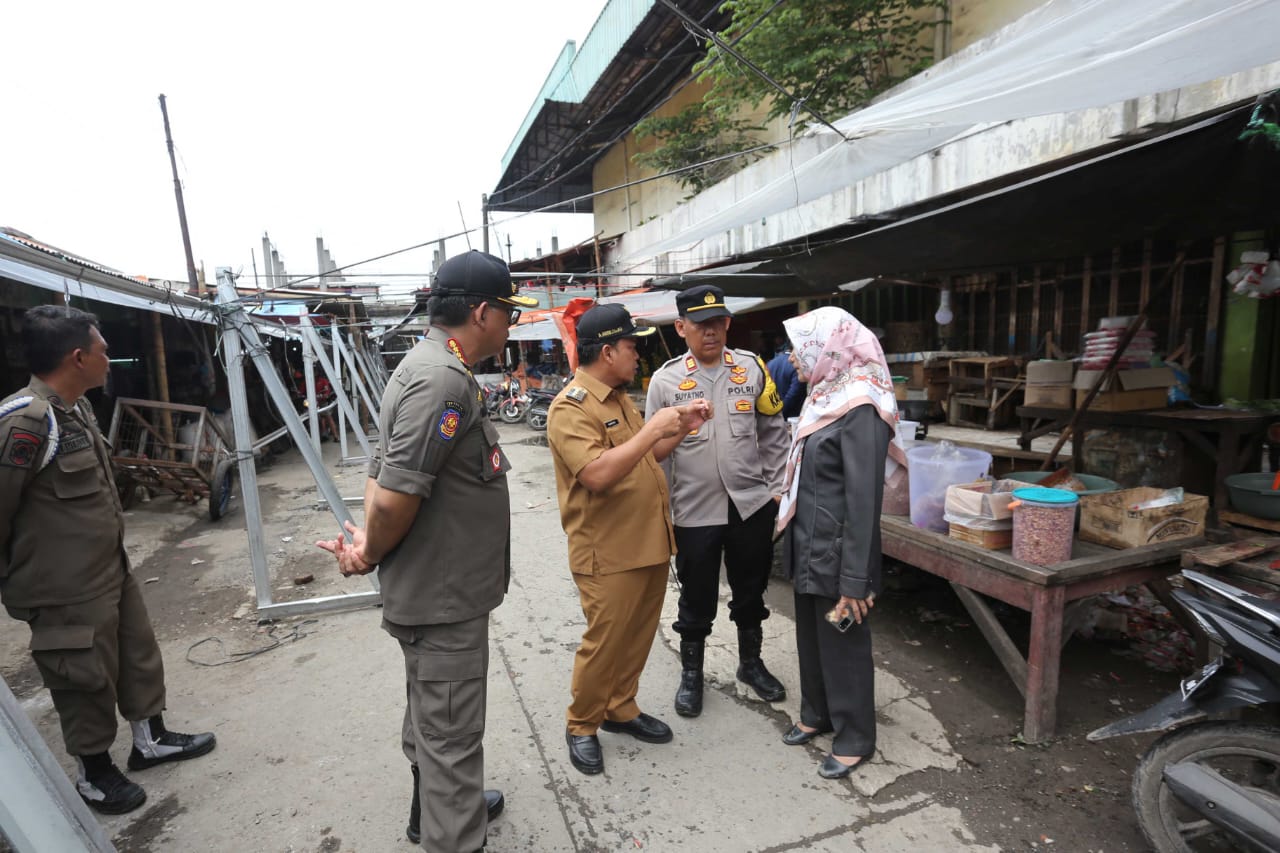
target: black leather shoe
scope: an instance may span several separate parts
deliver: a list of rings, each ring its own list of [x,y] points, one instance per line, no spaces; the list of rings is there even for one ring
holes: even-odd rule
[[[673,738],[673,733],[669,726],[656,718],[642,712],[638,717],[624,723],[606,721],[602,723],[601,728],[606,731],[613,733],[623,733],[645,742],[660,744],[670,742]]]
[[[503,812],[505,805],[505,798],[501,791],[494,789],[487,789],[483,791],[487,812],[487,820],[490,822],[494,821]]]
[[[414,798],[411,808],[409,821],[406,827],[406,837],[412,844],[419,844],[421,840],[420,824],[419,773],[417,766],[412,766],[414,778]],[[505,806],[505,800],[502,792],[494,789],[485,789],[483,793],[486,805],[487,819],[490,823],[497,818],[503,811]]]
[[[204,755],[213,750],[216,744],[216,739],[213,733],[184,734],[170,731],[166,731],[148,745],[145,752],[135,744],[130,753],[127,763],[128,768],[135,771],[149,768],[163,763],[187,760]]]
[[[566,730],[566,741],[569,747],[569,754],[572,765],[581,772],[588,775],[595,775],[603,772],[604,764],[598,738],[596,735],[577,736]]]
[[[791,729],[783,736],[782,740],[784,744],[791,746],[795,746],[807,744],[820,735],[830,733],[832,729],[822,729],[811,731],[806,731],[802,729],[797,725],[793,725]]]
[[[115,815],[122,814],[135,810],[146,802],[146,793],[141,787],[124,776],[113,763],[105,768],[77,781],[77,790],[83,800],[91,807],[101,813]]]
[[[862,757],[860,761],[852,765],[847,765],[837,760],[831,753],[825,756],[818,772],[821,777],[827,779],[840,779],[848,776],[855,771],[860,769],[869,762],[875,750]]]

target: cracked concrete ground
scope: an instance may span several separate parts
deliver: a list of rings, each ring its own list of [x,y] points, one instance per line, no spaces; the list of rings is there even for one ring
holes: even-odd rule
[[[779,738],[798,714],[798,678],[786,583],[770,588],[775,614],[766,624],[765,660],[790,690],[786,701],[772,705],[758,701],[735,680],[736,639],[723,607],[707,655],[709,687],[702,717],[681,719],[670,708],[678,673],[677,639],[670,630],[677,593],[670,585],[661,629],[641,684],[640,705],[673,725],[675,742],[656,746],[601,732],[606,772],[587,778],[569,765],[563,735],[573,653],[584,625],[574,585],[567,570],[549,453],[523,426],[502,428],[511,461],[514,577],[509,595],[492,619],[486,756],[488,784],[506,791],[507,812],[489,828],[490,851],[804,851],[999,850],[991,832],[971,827],[963,799],[948,793],[973,784],[971,764],[962,759],[938,714],[933,693],[878,665],[876,699],[880,722],[878,755],[867,768],[840,782],[823,781],[815,771],[830,738],[802,747],[784,747]],[[398,744],[403,701],[402,660],[396,644],[379,629],[379,610],[369,608],[257,626],[242,518],[238,506],[223,523],[208,523],[202,511],[160,496],[130,513],[127,542],[165,654],[169,688],[167,720],[176,730],[216,730],[220,745],[208,758],[132,774],[149,792],[146,808],[102,821],[120,849],[135,851],[409,851],[403,834],[411,778]],[[365,580],[341,578],[312,541],[335,532],[332,515],[314,508],[318,495],[298,457],[288,454],[260,473],[276,601],[365,590]],[[0,623],[0,668],[68,772],[55,714],[25,653],[26,629],[12,620]],[[363,468],[334,465],[344,495],[361,493]],[[278,639],[280,646],[232,664],[209,667],[231,653],[264,648]],[[467,543],[441,543],[431,560],[447,560]],[[112,750],[120,764],[128,750],[125,729]],[[292,577],[314,573],[315,582],[295,588]]]

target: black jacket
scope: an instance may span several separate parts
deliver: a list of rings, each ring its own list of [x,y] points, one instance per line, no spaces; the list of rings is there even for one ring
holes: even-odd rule
[[[861,599],[880,590],[881,551],[879,526],[884,479],[884,468],[891,432],[874,405],[862,405],[805,439],[795,514],[786,529],[784,544],[784,567],[798,593],[818,595],[832,599],[844,596]]]

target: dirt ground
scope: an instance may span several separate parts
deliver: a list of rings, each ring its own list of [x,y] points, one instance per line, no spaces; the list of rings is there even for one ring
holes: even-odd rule
[[[503,439],[517,467],[512,478],[516,579],[507,603],[494,614],[488,764],[508,794],[508,812],[489,830],[492,850],[824,850],[971,849],[1099,851],[1144,851],[1129,802],[1130,773],[1150,738],[1089,744],[1085,733],[1175,690],[1177,675],[1156,672],[1101,642],[1073,638],[1064,651],[1057,738],[1032,747],[1021,743],[1021,697],[947,585],[909,567],[891,566],[875,612],[875,656],[881,679],[910,695],[939,727],[940,737],[917,736],[938,754],[911,766],[884,754],[892,773],[847,784],[811,815],[784,798],[758,750],[739,754],[733,741],[761,736],[773,747],[795,713],[797,695],[781,706],[745,701],[734,685],[728,650],[721,678],[713,677],[706,715],[693,723],[675,720],[669,704],[679,666],[668,617],[646,672],[641,701],[677,727],[677,747],[666,765],[644,759],[651,747],[608,754],[612,790],[563,769],[562,708],[580,616],[567,579],[547,451],[524,426],[502,427]],[[186,506],[163,494],[130,511],[128,544],[165,656],[170,682],[170,725],[218,730],[220,747],[206,760],[154,770],[139,778],[151,795],[143,811],[103,821],[120,850],[409,850],[402,834],[407,775],[398,748],[398,710],[404,693],[400,655],[368,609],[258,625],[239,503],[222,523],[209,522],[202,506]],[[311,545],[335,526],[296,456],[288,453],[259,472],[276,601],[365,590],[365,581],[341,579]],[[0,627],[0,671],[68,771],[55,715],[26,652],[26,627],[7,619]],[[749,809],[760,823],[709,843],[696,825],[715,821],[686,813],[688,827],[671,827],[712,788],[732,808]],[[796,694],[794,666],[783,654],[792,611],[790,588],[775,581],[766,660]],[[359,494],[364,470],[337,464],[333,445],[325,447],[344,494]],[[793,768],[805,797],[830,796],[807,763]],[[1028,617],[1015,611],[1001,614],[1016,641],[1026,639]],[[208,668],[232,652],[269,646],[283,644],[238,663]],[[880,702],[882,726],[902,725],[890,702]],[[665,785],[687,792],[672,804],[658,798]],[[128,741],[123,728],[113,752],[122,764]],[[293,577],[313,573],[316,581],[295,587]],[[622,764],[634,778],[613,775]]]

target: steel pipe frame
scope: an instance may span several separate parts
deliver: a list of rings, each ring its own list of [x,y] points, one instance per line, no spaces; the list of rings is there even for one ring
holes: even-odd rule
[[[321,493],[342,530],[345,523],[354,520],[291,402],[287,391],[269,358],[256,329],[239,302],[229,268],[219,268],[217,282],[223,348],[228,357],[227,371],[230,390],[237,454],[259,616],[270,618],[309,614],[380,603],[380,587],[376,571],[368,575],[373,591],[324,597],[310,600],[276,604],[272,600],[272,585],[267,565],[261,509],[252,444],[242,355],[246,353],[253,362],[291,437],[306,461]],[[308,318],[303,317],[302,332],[309,335],[328,375],[331,366],[316,339]],[[340,387],[334,388],[340,402],[351,407]]]
[[[0,678],[0,831],[18,853],[42,853],[46,851],[100,853],[110,853],[116,850],[101,825],[88,809],[57,760],[32,723],[5,681]]]

